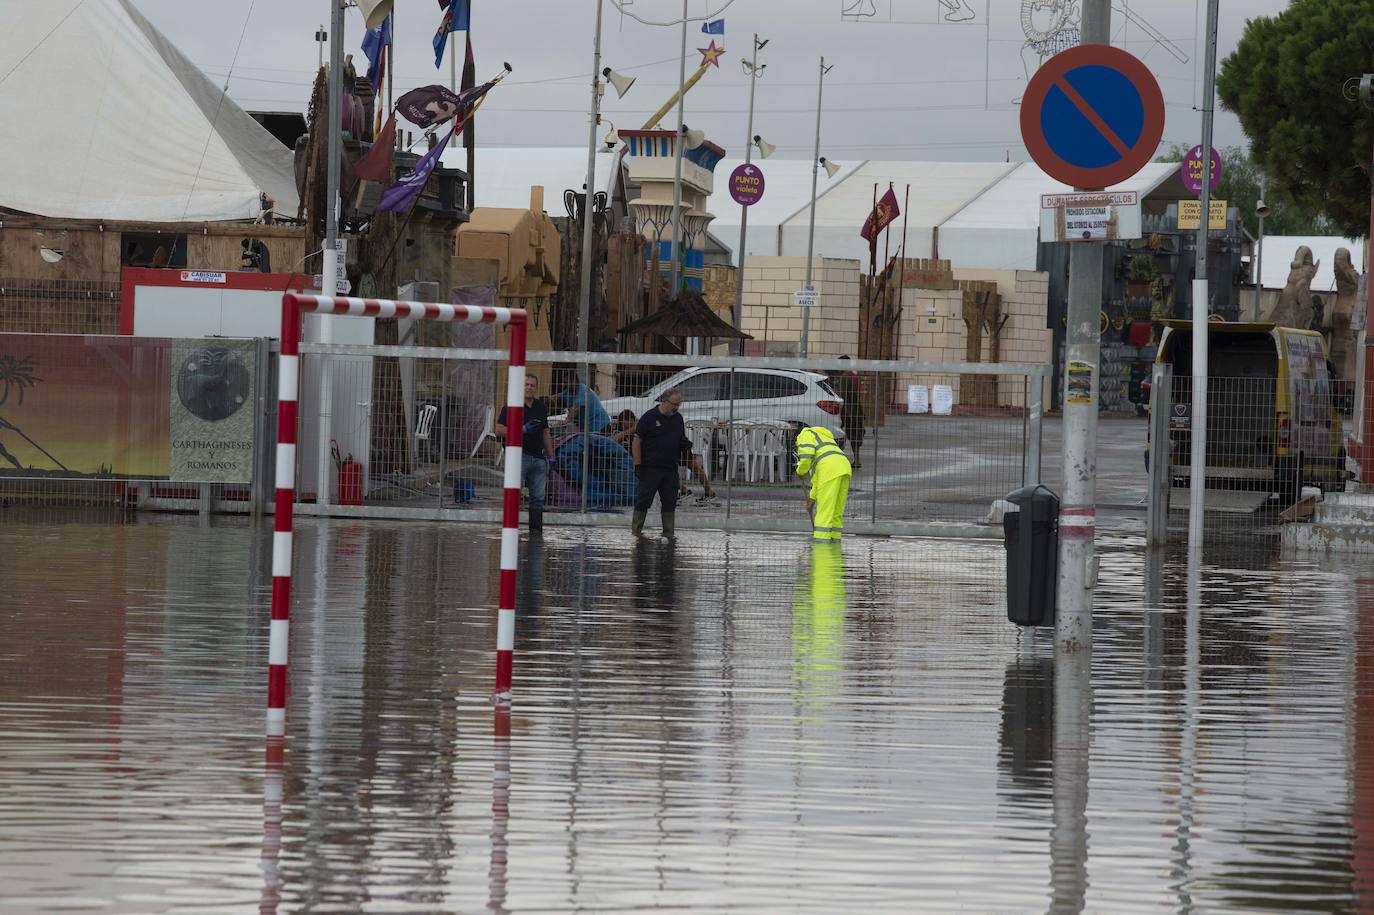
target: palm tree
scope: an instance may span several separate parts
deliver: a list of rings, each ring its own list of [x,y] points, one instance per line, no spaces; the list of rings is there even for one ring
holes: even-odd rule
[[[13,390],[17,395],[17,406],[22,406],[25,390],[33,387],[43,380],[34,375],[35,364],[32,356],[18,357],[4,353],[0,358],[0,406],[4,406]],[[16,433],[60,468],[65,471],[69,469],[12,423],[0,416],[0,431],[8,429]],[[0,455],[17,469],[24,470],[23,465],[0,442]]]

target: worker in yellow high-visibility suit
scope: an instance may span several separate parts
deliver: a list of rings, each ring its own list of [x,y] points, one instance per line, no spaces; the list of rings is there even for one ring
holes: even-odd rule
[[[844,513],[852,474],[851,465],[830,430],[823,427],[807,426],[797,434],[796,445],[798,461],[795,469],[799,476],[811,476],[811,484],[807,505],[813,524],[813,538],[817,540],[839,540],[842,534]]]

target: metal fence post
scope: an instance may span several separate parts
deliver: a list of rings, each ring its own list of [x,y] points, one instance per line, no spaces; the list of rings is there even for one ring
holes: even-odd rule
[[[872,464],[873,469],[870,481],[871,491],[871,515],[870,522],[876,525],[876,517],[878,482],[880,475],[880,466],[878,440],[880,389],[881,391],[881,379],[878,373],[874,371],[874,390],[873,394],[874,410],[873,435],[872,434],[873,450]]]
[[[274,458],[267,454],[269,445],[268,424],[268,408],[269,398],[275,403],[276,390],[268,390],[274,376],[271,366],[271,348],[269,338],[260,337],[255,339],[255,416],[253,432],[253,455],[250,491],[250,504],[251,516],[255,522],[263,513],[267,488],[268,468],[274,465]]]
[[[1045,374],[1026,376],[1030,385],[1026,432],[1025,448],[1026,456],[1023,485],[1032,486],[1041,483],[1043,412],[1043,393],[1045,385]]]
[[[735,368],[731,367],[729,377],[729,403],[728,420],[726,430],[726,514],[727,521],[731,516],[732,506],[732,475],[731,471],[733,466],[733,440],[736,388]],[[708,466],[710,462],[711,455],[708,455]]]
[[[1160,546],[1167,543],[1167,538],[1172,452],[1169,436],[1169,421],[1172,403],[1172,366],[1168,364],[1155,364],[1152,368],[1150,407],[1150,462],[1148,478],[1146,546]]]

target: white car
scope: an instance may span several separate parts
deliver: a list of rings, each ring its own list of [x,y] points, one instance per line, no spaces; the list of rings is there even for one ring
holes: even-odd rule
[[[735,392],[733,418],[736,422],[784,421],[794,426],[822,426],[831,430],[839,443],[845,442],[839,419],[843,400],[832,388],[826,376],[818,373],[791,369],[750,368],[733,370]],[[627,409],[639,417],[656,405],[668,389],[677,388],[683,396],[681,412],[685,420],[711,420],[723,422],[732,418],[730,397],[731,369],[722,367],[687,368],[651,388],[640,396],[619,397],[603,401],[603,405],[613,422],[618,414]]]

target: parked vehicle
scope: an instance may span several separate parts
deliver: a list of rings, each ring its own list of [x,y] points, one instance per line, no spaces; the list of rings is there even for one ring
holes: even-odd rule
[[[733,419],[737,422],[783,421],[796,428],[812,425],[830,429],[841,443],[845,440],[839,417],[844,400],[834,390],[824,374],[787,369],[750,368],[733,370],[734,396]],[[637,396],[611,398],[602,403],[611,417],[628,408],[638,416],[652,408],[669,388],[678,388],[683,396],[682,415],[686,421],[701,420],[728,421],[731,417],[731,369],[722,367],[687,368]]]
[[[1270,491],[1286,504],[1294,500],[1304,484],[1317,485],[1326,490],[1342,489],[1347,478],[1344,438],[1333,377],[1320,333],[1265,323],[1209,322],[1206,471],[1207,487]],[[1169,425],[1174,485],[1187,485],[1191,467],[1192,322],[1170,319],[1158,348],[1156,362],[1173,367],[1172,400]],[[1162,406],[1151,398],[1151,410]]]

